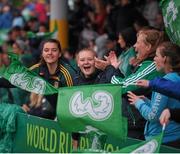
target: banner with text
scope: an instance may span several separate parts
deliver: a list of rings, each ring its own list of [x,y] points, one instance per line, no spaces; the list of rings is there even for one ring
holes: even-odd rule
[[[33,152],[37,153],[41,152],[42,153],[70,153],[73,151],[72,146],[72,140],[71,136],[72,135],[67,132],[63,131],[59,124],[55,121],[45,119],[25,114],[19,113],[17,115],[17,121],[16,132],[14,135],[13,151],[11,152],[18,153],[33,153]],[[119,140],[115,138],[108,134],[106,142],[103,149],[108,152],[116,152],[125,147],[136,144],[141,143],[141,141],[136,139],[128,138],[124,141]],[[80,139],[79,146],[80,150],[90,149],[90,142],[88,138],[84,136],[83,135]],[[160,151],[160,152],[165,153],[180,153],[180,148],[179,150],[165,146],[161,146]],[[70,125],[73,126],[75,125]]]

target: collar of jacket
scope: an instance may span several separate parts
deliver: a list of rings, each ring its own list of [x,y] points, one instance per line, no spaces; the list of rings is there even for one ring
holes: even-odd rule
[[[102,70],[96,69],[94,73],[87,78],[86,78],[82,72],[80,70],[80,73],[79,73],[81,77],[85,80],[87,80],[96,79],[98,75],[101,71]]]
[[[47,65],[46,64],[44,65],[40,65],[39,74],[41,76],[45,79],[48,80],[50,79],[59,80],[58,75],[60,71],[59,66],[61,64],[58,64],[58,68],[57,66],[55,73],[53,75],[49,73],[49,71]]]

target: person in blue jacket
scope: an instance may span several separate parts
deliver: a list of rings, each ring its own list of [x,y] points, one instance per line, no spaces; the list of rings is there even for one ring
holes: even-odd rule
[[[141,80],[137,81],[136,85],[144,87],[149,87],[153,89],[151,90],[161,93],[170,97],[176,98],[176,99],[180,100],[180,82],[173,82],[173,81],[162,78],[156,78],[154,79],[149,81],[147,80]]]
[[[151,100],[148,99],[142,96],[138,96],[131,92],[128,92],[128,95],[130,103],[134,105],[140,112],[143,117],[147,120],[145,128],[144,133],[146,140],[147,140],[161,133],[162,129],[162,127],[159,120],[160,116],[164,109],[168,108],[171,109],[180,109],[180,101],[157,92],[152,91],[152,95]],[[161,72],[163,72],[166,74],[163,78],[170,80],[174,82],[180,82],[179,69],[180,71],[180,47],[171,43],[172,42],[165,42],[161,44],[160,44],[157,49],[156,51],[156,55],[154,59],[156,65],[156,69]],[[180,141],[180,124],[172,120],[170,120],[165,129],[163,139],[163,143],[176,147],[179,147]]]
[[[162,78],[155,78],[155,79],[148,81],[150,80],[140,80],[136,82],[137,85],[143,87],[148,87],[152,88],[152,90],[173,98],[180,100],[180,82],[173,82],[173,81]],[[160,117],[160,122],[161,124],[170,122],[169,121],[169,119],[176,121],[176,122],[180,123],[180,109],[165,109],[162,113]]]

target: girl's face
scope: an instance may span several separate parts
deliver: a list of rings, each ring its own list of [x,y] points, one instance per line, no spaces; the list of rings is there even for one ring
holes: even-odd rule
[[[126,48],[126,43],[122,36],[123,35],[119,35],[119,37],[118,42],[120,46],[122,49]]]
[[[154,61],[156,65],[156,69],[159,71],[165,72],[166,66],[166,62],[165,64],[166,60],[166,56],[162,56],[162,55],[159,49],[157,47],[155,58],[154,56]]]
[[[61,55],[60,51],[56,43],[50,42],[46,42],[48,43],[45,43],[43,47],[42,56],[44,60],[47,64],[51,64],[59,62],[58,61],[58,59]]]
[[[140,34],[137,38],[137,40],[134,46],[135,50],[137,53],[137,58],[145,57],[143,56],[146,55],[150,50],[150,45],[147,45],[145,42],[145,38],[146,36],[142,34]]]
[[[92,75],[95,71],[95,59],[94,59],[95,57],[94,53],[90,51],[86,50],[82,51],[78,54],[78,58],[77,61],[79,67],[81,71],[84,75],[86,78],[87,78]]]
[[[15,42],[12,46],[13,50],[14,53],[18,54],[22,54],[23,52]]]

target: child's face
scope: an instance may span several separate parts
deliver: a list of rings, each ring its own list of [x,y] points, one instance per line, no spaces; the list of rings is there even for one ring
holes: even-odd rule
[[[79,67],[81,71],[87,79],[89,77],[95,72],[95,62],[94,57],[95,59],[95,55],[92,51],[86,50],[82,51],[78,54],[78,58],[77,61]]]
[[[166,65],[165,61],[166,63],[166,56],[162,56],[162,55],[159,49],[157,47],[155,58],[154,56],[154,61],[156,65],[156,69],[159,71],[163,71],[164,72]]]

